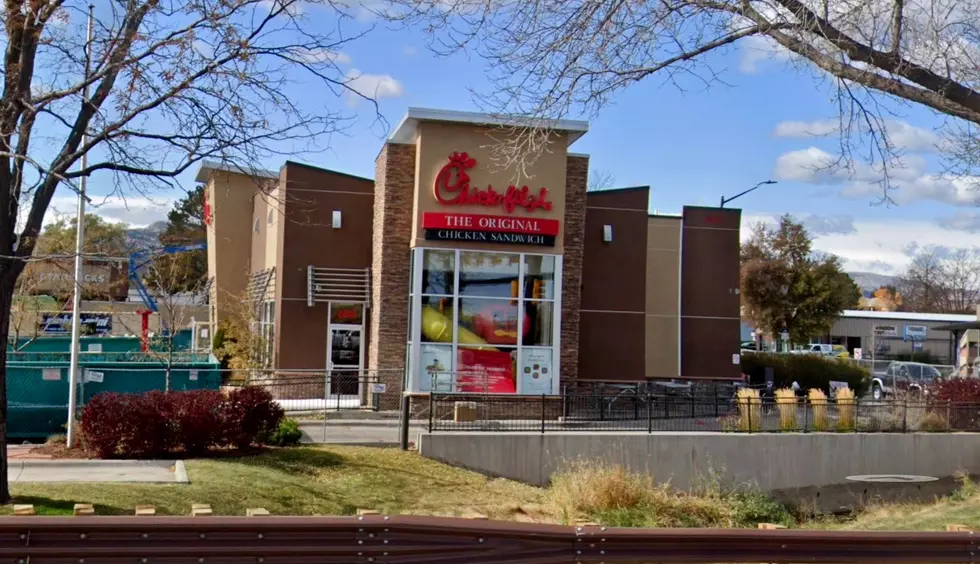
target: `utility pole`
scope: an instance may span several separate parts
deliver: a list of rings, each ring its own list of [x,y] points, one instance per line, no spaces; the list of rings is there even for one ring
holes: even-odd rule
[[[77,431],[75,418],[78,400],[77,396],[80,377],[79,359],[80,351],[80,316],[83,274],[83,258],[85,222],[85,207],[87,178],[83,175],[80,179],[80,188],[78,193],[76,239],[74,274],[74,283],[70,361],[67,433],[66,441],[68,449],[74,447]],[[87,82],[90,74],[91,60],[91,45],[93,38],[93,21],[94,5],[89,4],[87,34],[85,50],[85,66],[82,97],[83,106],[89,104],[89,87]],[[79,163],[83,171],[87,166],[87,152],[83,152]],[[85,146],[89,137],[83,130],[81,145]]]

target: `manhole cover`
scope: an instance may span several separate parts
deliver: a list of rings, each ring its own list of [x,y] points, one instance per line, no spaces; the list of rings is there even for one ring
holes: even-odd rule
[[[848,476],[846,479],[850,481],[863,482],[896,483],[912,483],[937,481],[938,478],[929,476],[913,475],[887,474],[878,474],[876,475],[862,475]]]

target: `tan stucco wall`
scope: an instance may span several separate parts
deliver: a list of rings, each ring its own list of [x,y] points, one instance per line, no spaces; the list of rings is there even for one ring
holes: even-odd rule
[[[239,302],[246,288],[252,251],[250,243],[252,236],[253,198],[262,183],[268,180],[225,171],[218,171],[213,173],[207,185],[213,220],[208,229],[208,260],[209,276],[213,278],[213,296],[215,308],[215,321],[219,323],[238,313],[240,309]]]
[[[679,343],[680,327],[680,280],[681,218],[653,216],[648,218],[647,244],[645,328],[646,350],[646,377],[677,377],[680,371],[680,347]]]
[[[561,253],[564,228],[566,172],[567,160],[567,134],[553,133],[549,146],[526,171],[527,176],[521,177],[515,175],[515,169],[503,169],[496,166],[492,155],[493,145],[501,143],[503,132],[500,128],[430,122],[420,124],[418,129],[416,157],[414,211],[412,246],[485,249],[497,251]],[[424,212],[450,212],[559,220],[562,224],[554,247],[530,247],[526,245],[490,245],[459,241],[425,241],[422,220]],[[468,170],[471,185],[483,189],[490,185],[503,194],[509,185],[528,186],[532,194],[537,194],[539,187],[547,188],[547,198],[553,204],[550,212],[540,209],[530,212],[520,208],[509,214],[502,209],[477,205],[447,206],[439,203],[432,192],[436,177],[453,152],[465,152],[477,162],[476,167]]]

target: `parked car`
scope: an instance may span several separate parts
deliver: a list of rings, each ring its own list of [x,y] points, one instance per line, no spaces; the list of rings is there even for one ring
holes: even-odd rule
[[[832,356],[845,359],[849,358],[850,354],[846,348],[842,345],[832,345],[833,352]]]
[[[872,375],[871,393],[873,400],[881,400],[887,396],[902,392],[913,394],[923,393],[933,381],[943,376],[935,366],[921,363],[896,361],[890,363],[884,372],[877,372]]]
[[[835,356],[834,345],[814,343],[801,348],[798,348],[790,351],[790,354],[810,354],[824,356]]]

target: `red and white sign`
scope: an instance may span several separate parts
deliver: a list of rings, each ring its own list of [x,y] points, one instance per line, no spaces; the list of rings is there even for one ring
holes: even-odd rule
[[[460,349],[458,353],[457,374],[457,391],[473,393],[516,393],[513,358],[509,352],[465,349]]]
[[[475,168],[477,162],[465,152],[461,153],[455,152],[449,156],[449,162],[442,167],[436,177],[433,188],[434,197],[441,205],[476,205],[502,208],[505,213],[513,213],[518,207],[530,212],[538,210],[551,211],[552,203],[547,199],[548,189],[541,186],[535,194],[527,185],[520,187],[511,184],[502,192],[489,185],[485,188],[471,186],[468,170]]]
[[[490,231],[494,232],[531,234],[557,236],[559,232],[560,224],[558,220],[547,219],[469,214],[432,212],[425,212],[423,216],[423,229],[451,229],[467,231]]]

